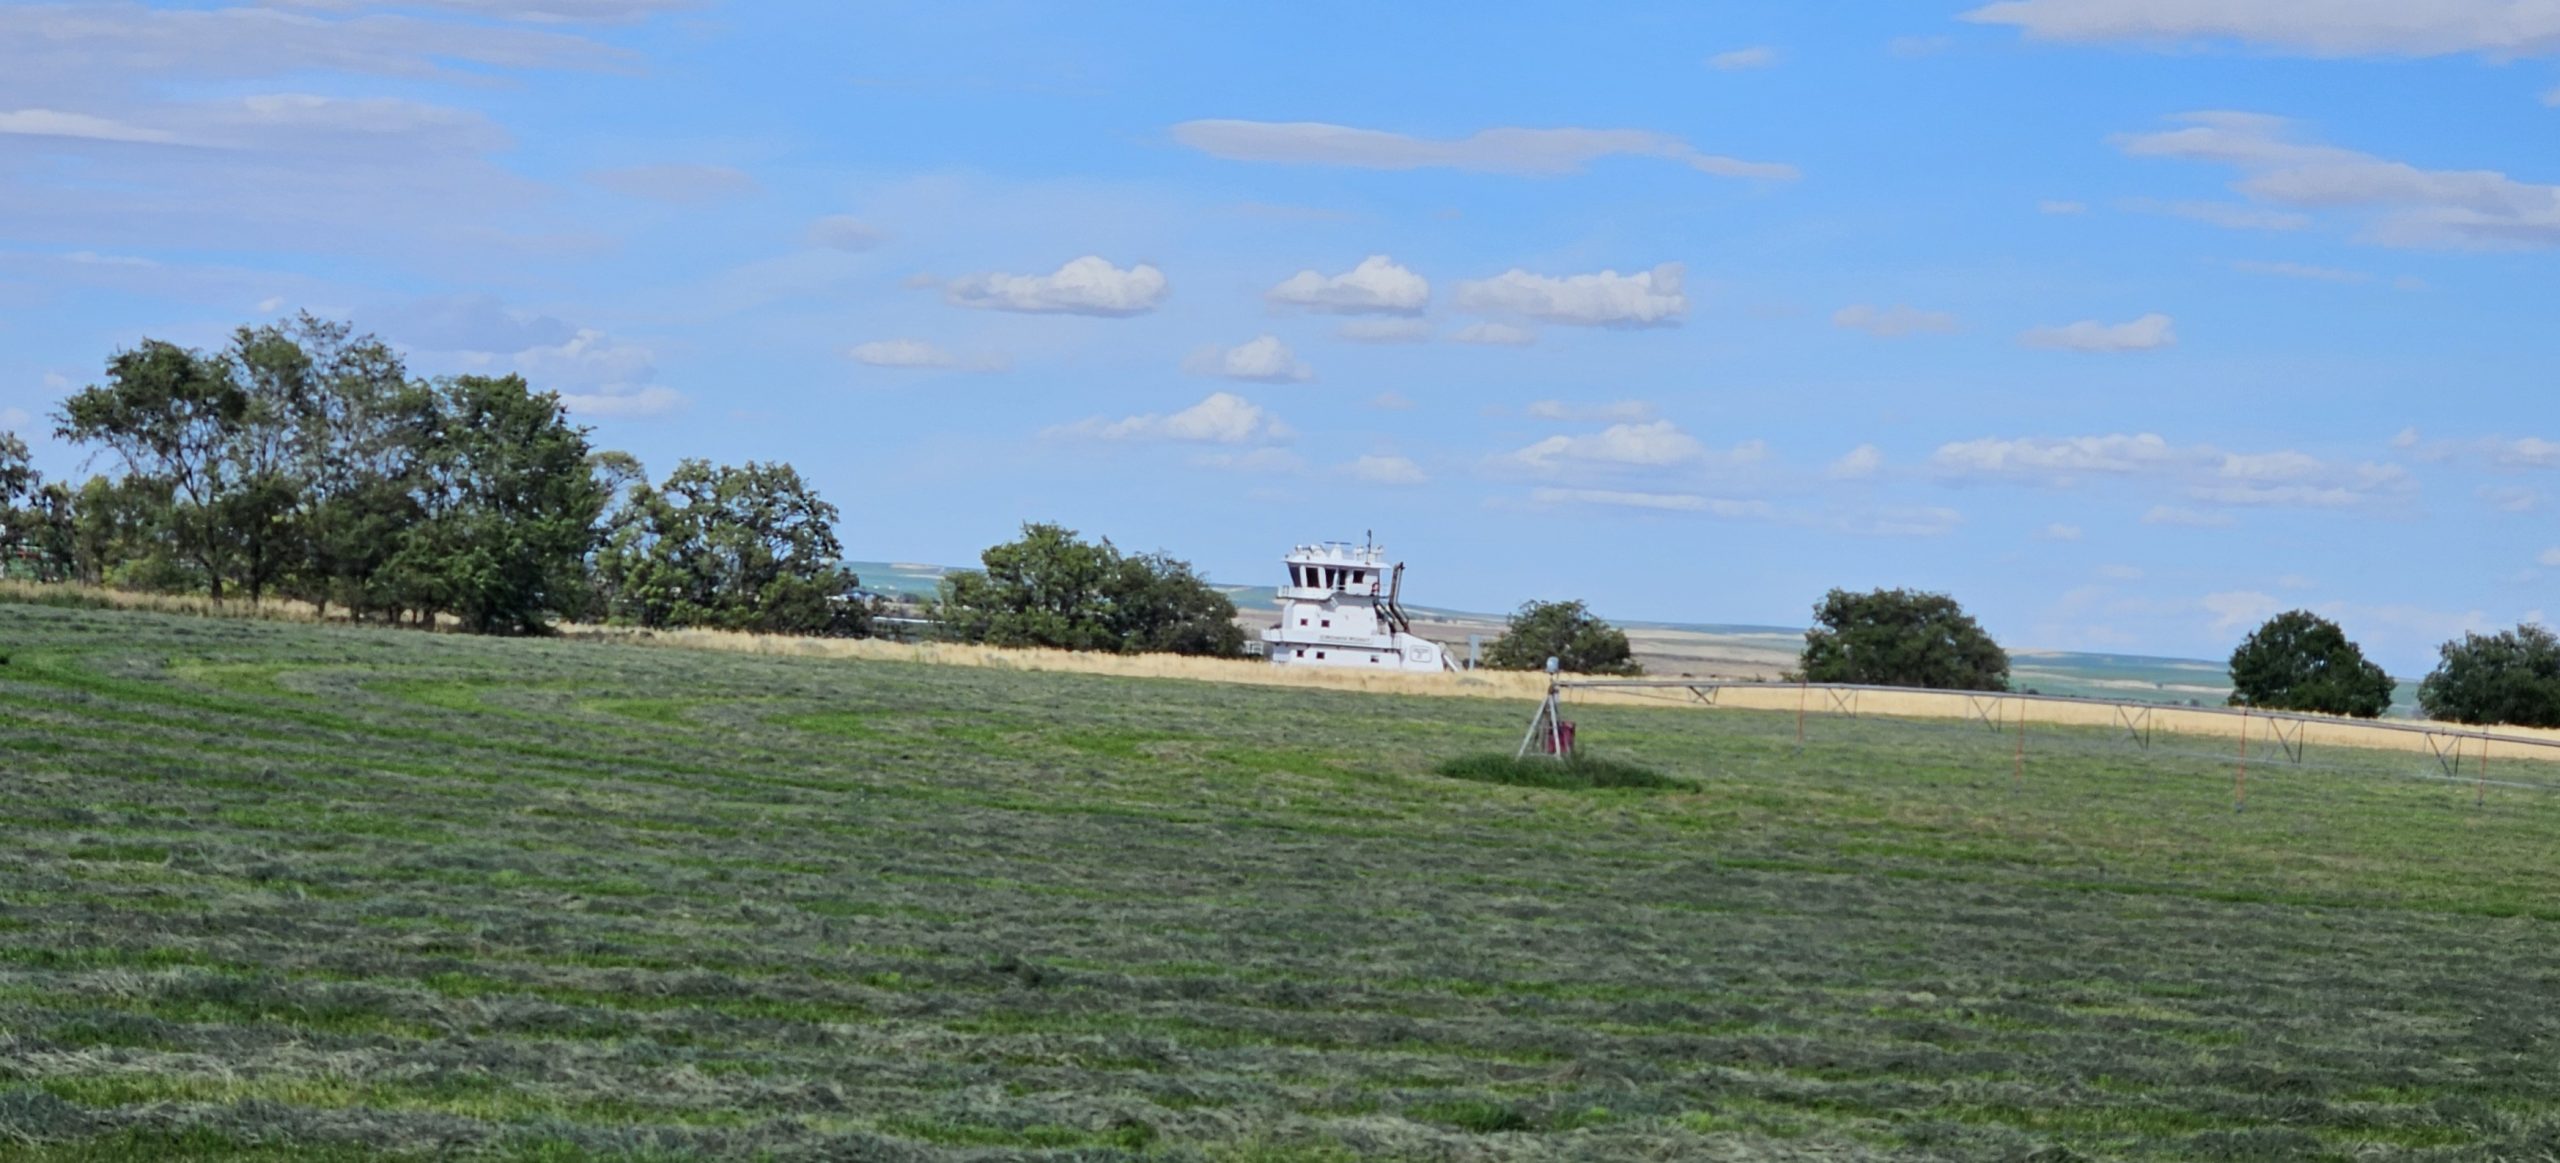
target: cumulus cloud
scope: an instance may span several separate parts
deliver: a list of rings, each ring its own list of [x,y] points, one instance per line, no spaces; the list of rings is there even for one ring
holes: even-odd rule
[[[1516,465],[1538,471],[1548,471],[1570,465],[1660,467],[1698,459],[1706,455],[1706,447],[1667,419],[1644,423],[1620,423],[1593,435],[1553,435],[1510,454],[1506,459]]]
[[[1535,344],[1539,334],[1532,329],[1508,324],[1489,322],[1478,322],[1461,328],[1449,335],[1451,342],[1483,346],[1523,347]]]
[[[1688,300],[1682,289],[1684,266],[1678,263],[1664,263],[1644,272],[1622,275],[1614,270],[1559,277],[1533,274],[1517,268],[1489,279],[1464,281],[1457,285],[1456,302],[1461,308],[1479,313],[1510,314],[1567,325],[1637,327],[1678,325],[1688,310]]]
[[[869,366],[896,369],[940,369],[976,372],[999,372],[1009,369],[1010,361],[999,355],[984,354],[965,356],[944,349],[926,341],[914,339],[891,339],[865,342],[850,349],[849,356],[858,362]]]
[[[2166,47],[2199,42],[2232,42],[2320,57],[2369,55],[2415,57],[2476,53],[2497,58],[2560,54],[2560,8],[2528,0],[2323,0],[2317,4],[2292,0],[2005,0],[1967,11],[1962,18],[1977,23],[2013,26],[2031,38],[2087,43],[2125,43]]]
[[[2401,435],[2406,439],[2395,439],[2393,447],[2415,452],[2420,459],[2442,463],[2471,463],[2506,469],[2543,469],[2560,468],[2560,441],[2537,437],[2493,437],[2465,440],[2443,440],[2421,443],[2412,428]]]
[[[1117,420],[1094,418],[1048,430],[1048,436],[1113,441],[1161,441],[1216,444],[1243,444],[1287,439],[1292,434],[1289,428],[1261,407],[1231,393],[1216,392],[1191,407],[1171,414],[1141,414]]]
[[[1358,319],[1345,322],[1336,331],[1337,337],[1351,342],[1377,344],[1420,343],[1429,341],[1433,333],[1432,325],[1422,319],[1404,318]]]
[[[690,402],[674,389],[658,385],[646,385],[627,390],[590,393],[561,393],[562,406],[569,412],[580,415],[613,418],[646,418],[670,414],[684,409]]]
[[[2508,485],[2504,486],[2483,486],[2477,490],[2477,495],[2492,507],[2503,512],[2518,513],[2534,511],[2541,506],[2545,498],[2540,491],[2529,487]]]
[[[1238,380],[1275,383],[1304,381],[1313,378],[1314,372],[1298,359],[1285,344],[1275,336],[1263,335],[1232,348],[1222,349],[1213,346],[1200,349],[1185,361],[1185,370],[1194,374],[1218,376]]]
[[[883,241],[884,235],[876,228],[851,215],[829,215],[816,220],[808,229],[807,237],[810,244],[821,248],[852,252],[872,249]]]
[[[2183,115],[2178,129],[2118,136],[2115,144],[2128,155],[2200,162],[2228,167],[2240,175],[2234,189],[2254,202],[2301,211],[2346,211],[2365,218],[2361,239],[2388,246],[2515,250],[2560,245],[2560,185],[2528,183],[2488,170],[2429,170],[2350,149],[2296,140],[2288,119],[2252,113],[2204,112]]]
[[[1429,478],[1416,463],[1404,457],[1388,455],[1366,455],[1358,458],[1346,466],[1345,471],[1354,479],[1364,483],[1392,486],[1418,485],[1426,482]]]
[[[1536,504],[1553,506],[1582,505],[1700,513],[1731,519],[1767,519],[1775,516],[1773,509],[1764,501],[1714,498],[1693,494],[1570,488],[1538,488],[1531,493]]]
[[[1339,314],[1418,314],[1428,305],[1429,282],[1385,255],[1371,255],[1343,275],[1325,276],[1314,270],[1303,270],[1268,290],[1265,297],[1271,304]]]
[[[1060,313],[1117,317],[1133,316],[1154,310],[1166,297],[1170,288],[1162,271],[1143,262],[1124,270],[1095,255],[1071,260],[1050,275],[982,274],[954,280],[945,286],[946,300],[956,306],[1030,313]]]
[[[1769,46],[1762,45],[1743,48],[1711,55],[1706,61],[1707,67],[1720,71],[1730,71],[1768,68],[1778,63],[1780,56],[1777,50]]]
[[[1593,161],[1612,156],[1654,157],[1679,162],[1699,171],[1722,176],[1786,181],[1800,176],[1794,166],[1746,161],[1704,153],[1679,138],[1651,131],[1568,128],[1492,128],[1458,140],[1431,140],[1392,132],[1313,122],[1268,122],[1237,120],[1193,120],[1173,126],[1172,135],[1181,144],[1225,160],[1330,165],[1392,170],[1436,168],[1543,176],[1576,173]]]
[[[2186,501],[2219,507],[2252,506],[2347,509],[2407,493],[2413,486],[2406,470],[2395,464],[2332,462],[2294,449],[2255,453],[2230,452],[2207,445],[2174,445],[2157,435],[2145,433],[2059,438],[1983,439],[1945,444],[1932,456],[1931,465],[1942,479],[1953,482],[2002,480],[2058,488],[2073,487],[2092,477],[2144,478],[2178,488]]]
[[[1881,309],[1865,304],[1846,306],[1833,314],[1834,327],[1863,331],[1880,338],[1898,338],[1921,333],[1944,333],[1956,330],[1958,321],[1952,313],[1920,310],[1903,304]]]
[[[2093,320],[2081,321],[2065,325],[2033,328],[2021,334],[2019,341],[2027,347],[2100,353],[2110,353],[2152,350],[2173,346],[2177,341],[2173,320],[2165,314],[2153,313],[2125,323],[2108,324]]]
[[[1834,461],[1828,469],[1828,475],[1835,479],[1848,480],[1871,478],[1880,471],[1885,461],[1885,456],[1877,446],[1872,444],[1862,444]]]
[[[761,187],[745,172],[725,166],[678,163],[634,166],[596,171],[586,175],[591,182],[627,196],[685,207],[701,207],[751,194]]]

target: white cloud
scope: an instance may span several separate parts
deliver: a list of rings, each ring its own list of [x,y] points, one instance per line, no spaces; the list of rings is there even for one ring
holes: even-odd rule
[[[1532,492],[1533,502],[1543,505],[1588,505],[1699,513],[1734,519],[1767,519],[1775,516],[1767,502],[1734,500],[1683,494],[1592,489],[1539,488]]]
[[[15,432],[28,429],[34,424],[34,418],[24,410],[14,407],[0,408],[0,431]]]
[[[1667,419],[1640,424],[1626,423],[1613,425],[1596,434],[1577,436],[1553,435],[1508,455],[1507,461],[1533,470],[1546,471],[1568,464],[1647,467],[1665,466],[1702,458],[1707,449]]]
[[[2421,459],[2433,462],[2481,465],[2507,469],[2543,469],[2560,468],[2560,442],[2539,437],[2495,437],[2458,441],[2436,441],[2419,446],[2414,429],[2403,434],[2410,438],[2407,444],[2394,441],[2394,448],[2413,449]]]
[[[1461,328],[1450,334],[1449,339],[1453,342],[1473,345],[1519,347],[1536,344],[1538,333],[1531,329],[1503,323],[1479,322]]]
[[[1743,48],[1715,54],[1706,59],[1707,67],[1720,71],[1729,71],[1768,68],[1778,63],[1780,56],[1777,50],[1769,46],[1762,45]]]
[[[1849,480],[1870,478],[1880,471],[1885,461],[1885,456],[1877,446],[1872,444],[1861,444],[1832,463],[1827,474],[1836,479]]]
[[[1633,422],[1653,419],[1657,410],[1650,402],[1636,400],[1624,400],[1592,404],[1571,403],[1558,400],[1540,400],[1532,403],[1523,410],[1528,417],[1539,419],[1572,422]]]
[[[1217,391],[1190,408],[1167,415],[1148,413],[1113,421],[1095,418],[1049,429],[1048,436],[1113,441],[1165,441],[1195,443],[1236,444],[1282,440],[1292,435],[1291,430],[1261,407],[1230,393]]]
[[[1162,303],[1170,285],[1159,268],[1141,263],[1123,271],[1097,255],[1073,259],[1048,276],[986,273],[954,280],[946,286],[946,301],[958,306],[1030,313],[1060,313],[1120,317],[1146,313]]]
[[[1415,402],[1399,393],[1391,390],[1379,394],[1367,401],[1367,406],[1372,409],[1384,411],[1409,411],[1416,407]]]
[[[1960,512],[1951,508],[1933,507],[1900,507],[1850,513],[1834,523],[1842,531],[1861,536],[1909,537],[1934,537],[1951,532],[1965,520]]]
[[[1409,318],[1359,319],[1347,321],[1336,330],[1337,337],[1350,342],[1374,344],[1420,343],[1429,341],[1433,333],[1432,325],[1425,320]]]
[[[2560,245],[2560,186],[2521,182],[2493,170],[2428,170],[2354,150],[2293,140],[2288,119],[2251,113],[2207,112],[2184,115],[2180,129],[2118,136],[2114,141],[2126,154],[2225,165],[2241,174],[2235,189],[2252,201],[2304,211],[2349,211],[2366,216],[2362,240],[2390,246],[2489,249],[2515,249]]]
[[[1689,307],[1682,286],[1684,269],[1681,263],[1664,263],[1644,272],[1622,276],[1614,270],[1560,277],[1536,275],[1517,268],[1489,279],[1459,282],[1455,299],[1461,308],[1480,313],[1514,314],[1549,322],[1585,326],[1677,326]]]
[[[704,206],[751,194],[761,187],[745,172],[726,166],[691,164],[656,164],[595,171],[587,175],[591,182],[627,196],[685,207]]]
[[[2079,526],[2066,523],[2053,523],[2045,526],[2035,534],[2036,539],[2045,541],[2064,542],[2077,542],[2083,538],[2083,530]]]
[[[2408,426],[2399,431],[2391,440],[2391,448],[2404,450],[2415,449],[2421,442],[2421,435],[2418,429],[2413,426]]]
[[[1641,156],[1672,160],[1717,176],[1789,181],[1800,175],[1793,165],[1751,162],[1703,153],[1676,137],[1651,131],[1497,127],[1457,140],[1430,140],[1391,132],[1312,122],[1283,123],[1236,120],[1195,120],[1174,125],[1171,135],[1181,144],[1227,160],[1347,166],[1391,170],[1435,168],[1546,176],[1578,172],[1592,161],[1612,156]]]
[[[2560,568],[2560,546],[2555,546],[2544,550],[2535,558],[2540,565],[2553,568]]]
[[[1009,369],[1010,361],[999,355],[961,356],[923,340],[909,339],[891,339],[865,342],[850,349],[849,356],[858,362],[873,367],[904,369],[945,369],[975,372],[999,372]]]
[[[177,135],[168,131],[130,124],[108,118],[49,109],[0,110],[0,135],[69,138],[108,142],[145,143],[170,143],[178,140]]]
[[[1944,333],[1956,330],[1958,322],[1952,313],[1920,310],[1901,304],[1882,309],[1863,304],[1846,306],[1833,314],[1834,327],[1863,331],[1880,338],[1896,338],[1922,333]]]
[[[2167,215],[2231,229],[2273,231],[2290,231],[2303,229],[2313,224],[2310,216],[2301,213],[2233,203],[2196,201],[2158,202],[2146,199],[2132,199],[2124,203],[2124,208],[2135,212]]]
[[[2188,508],[2163,505],[2152,507],[2141,519],[2144,525],[2199,528],[2220,528],[2234,525],[2234,520],[2229,514],[2205,512]]]
[[[2271,595],[2256,591],[2228,591],[2204,595],[2198,603],[2216,618],[2211,625],[2214,632],[2221,633],[2245,627],[2254,627],[2285,608],[2283,603]]]
[[[625,391],[609,391],[597,393],[564,393],[559,397],[565,409],[573,414],[611,418],[645,418],[666,415],[682,410],[689,403],[683,395],[668,387],[652,385]]]
[[[1364,483],[1393,486],[1419,485],[1426,482],[1429,478],[1415,462],[1401,456],[1367,455],[1358,458],[1345,467],[1351,477]]]
[[[600,417],[644,418],[669,414],[684,409],[688,399],[673,389],[650,382],[655,378],[654,352],[644,346],[616,340],[595,329],[580,329],[563,343],[533,347],[515,353],[508,360],[536,390],[557,390],[564,386],[581,390],[560,392],[562,402],[571,412]]]
[[[2560,53],[2560,8],[2534,0],[2266,0],[2005,0],[1969,11],[1961,18],[1978,23],[2009,25],[2036,39],[2173,46],[2185,43],[2227,41],[2321,57],[2368,55],[2418,57],[2471,53],[2500,58]]]
[[[2545,498],[2537,489],[2521,486],[2483,486],[2476,492],[2479,497],[2499,511],[2514,513],[2530,512],[2539,509]]]
[[[2152,350],[2173,346],[2177,340],[2172,318],[2164,314],[2152,313],[2122,324],[2107,324],[2092,320],[2030,329],[2019,337],[2023,345],[2037,348],[2105,353]]]
[[[2375,281],[2375,276],[2366,272],[2281,261],[2269,262],[2246,260],[2233,260],[2227,264],[2232,270],[2243,273],[2353,285],[2369,284]]]
[[[869,250],[879,245],[885,239],[881,231],[851,215],[829,215],[816,220],[808,227],[807,238],[811,245],[823,248],[851,252]]]
[[[2075,215],[2085,213],[2088,208],[2084,202],[2068,200],[2043,200],[2038,203],[2039,212],[2051,215]]]
[[[1948,481],[2003,480],[2053,487],[2072,487],[2088,476],[2143,477],[2180,488],[2186,500],[2214,506],[2353,507],[2407,493],[2413,486],[2405,469],[2393,464],[2331,462],[2293,449],[2243,454],[2204,445],[2173,445],[2155,434],[2143,433],[2062,438],[1984,439],[1943,444],[1932,457],[1931,466]],[[2181,523],[2171,515],[2150,523]]]
[[[1370,255],[1346,273],[1329,277],[1312,270],[1303,270],[1268,290],[1265,297],[1271,304],[1339,314],[1418,314],[1427,306],[1430,290],[1428,281],[1384,255]]]
[[[1272,335],[1263,335],[1232,348],[1222,349],[1212,346],[1200,349],[1185,361],[1185,370],[1193,374],[1218,376],[1237,380],[1274,383],[1304,381],[1313,378],[1313,371],[1297,358],[1281,340]]]

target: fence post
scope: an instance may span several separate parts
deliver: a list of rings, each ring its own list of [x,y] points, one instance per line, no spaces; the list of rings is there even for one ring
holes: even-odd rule
[[[2246,796],[2245,779],[2247,764],[2247,734],[2249,721],[2248,708],[2244,705],[2242,709],[2239,737],[2239,757],[2235,772],[2235,812],[2245,810]]]
[[[2021,790],[2023,775],[2023,752],[2027,718],[2027,705],[2025,700],[2017,700],[2019,709],[2018,714],[2013,765],[2013,797]]]

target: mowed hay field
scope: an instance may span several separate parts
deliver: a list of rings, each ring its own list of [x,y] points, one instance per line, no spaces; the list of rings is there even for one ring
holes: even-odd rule
[[[2308,768],[2252,769],[2247,812],[2234,812],[2230,762],[2051,732],[2016,777],[2011,739],[1944,726],[1825,719],[1799,753],[1791,714],[1598,705],[1573,712],[1594,749],[1699,783],[1699,791],[1542,790],[1441,779],[1439,762],[1512,744],[1531,708],[1508,702],[446,636],[0,605],[0,1155],[13,1159],[314,1158],[1230,1159],[1927,1158],[2553,1159],[2560,1151],[2560,805],[2549,792],[2418,779],[2423,756],[2339,752]]]

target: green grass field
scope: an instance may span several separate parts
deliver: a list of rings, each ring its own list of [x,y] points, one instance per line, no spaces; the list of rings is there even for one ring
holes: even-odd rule
[[[2560,1152],[2560,800],[2545,792],[2414,779],[2424,757],[2339,755],[2251,771],[2248,811],[2235,812],[2229,759],[2057,734],[2038,738],[2013,782],[2011,741],[1976,729],[1823,719],[1799,753],[1791,717],[1705,709],[1579,708],[1585,743],[1698,789],[1539,789],[1440,777],[1439,764],[1516,741],[1528,705],[728,655],[0,605],[0,1157],[41,1160],[371,1158],[1179,1159],[1916,1158],[2548,1159]]]

